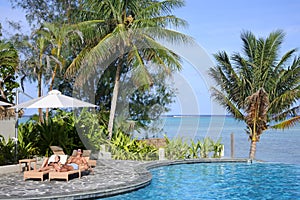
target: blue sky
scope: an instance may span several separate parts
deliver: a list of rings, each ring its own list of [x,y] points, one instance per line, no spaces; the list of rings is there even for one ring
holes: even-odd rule
[[[271,32],[278,29],[282,29],[286,33],[286,37],[282,47],[282,53],[290,49],[300,47],[300,0],[254,0],[250,1],[242,0],[230,0],[226,1],[220,0],[186,0],[186,6],[175,11],[175,15],[184,19],[189,23],[189,27],[181,31],[193,37],[197,43],[196,47],[174,47],[181,50],[180,54],[184,57],[183,71],[173,77],[176,86],[178,90],[176,101],[172,106],[172,110],[169,114],[224,114],[224,111],[210,99],[209,88],[213,83],[209,81],[205,72],[215,62],[212,57],[213,53],[223,50],[230,54],[241,51],[242,46],[240,35],[243,30],[252,31],[256,36],[265,37]],[[23,21],[24,28],[26,25],[24,15],[20,10],[10,10],[9,0],[0,2],[1,23],[6,29],[5,19],[11,19],[18,21]],[[35,88],[27,88],[30,94],[35,97],[36,92]]]

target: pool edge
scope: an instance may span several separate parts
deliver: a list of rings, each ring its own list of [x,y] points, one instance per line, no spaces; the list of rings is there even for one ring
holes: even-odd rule
[[[26,200],[33,199],[88,199],[103,198],[110,197],[122,194],[127,193],[143,188],[147,186],[151,183],[152,179],[152,173],[148,170],[155,168],[172,165],[186,164],[207,163],[250,163],[252,160],[241,158],[234,159],[228,158],[207,158],[205,159],[195,159],[173,160],[151,161],[147,161],[141,162],[135,166],[134,165],[133,169],[137,175],[138,173],[138,178],[133,181],[118,185],[114,187],[82,191],[77,193],[67,194],[57,194],[49,196],[40,196],[35,198],[29,197],[25,197],[21,198]],[[259,160],[255,162],[260,162]],[[10,199],[13,200],[13,198]]]

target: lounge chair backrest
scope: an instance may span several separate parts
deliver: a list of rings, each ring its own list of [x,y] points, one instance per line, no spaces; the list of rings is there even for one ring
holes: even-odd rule
[[[91,150],[83,150],[83,155],[81,156],[86,157],[90,157],[91,153]]]
[[[50,146],[50,148],[55,155],[65,155],[65,154],[62,148],[58,146]]]
[[[83,150],[82,155],[82,157],[90,157],[91,154],[91,150]],[[72,156],[76,156],[77,154],[77,150],[73,150],[72,155]]]
[[[73,150],[72,154],[70,155],[72,156],[76,156],[77,154],[77,150]]]

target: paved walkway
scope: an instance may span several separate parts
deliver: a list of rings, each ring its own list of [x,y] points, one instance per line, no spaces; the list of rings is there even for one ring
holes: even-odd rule
[[[94,168],[95,174],[85,174],[79,179],[75,177],[70,179],[69,182],[62,180],[46,180],[42,182],[38,180],[23,180],[23,173],[13,172],[15,173],[0,174],[0,199],[11,199],[9,200],[18,199],[77,199],[98,198],[135,190],[150,184],[152,176],[147,169],[160,166],[167,165],[186,163],[213,162],[247,162],[246,159],[199,159],[195,160],[169,161],[138,162],[134,161],[106,160],[97,160],[97,166]]]
[[[94,174],[85,174],[79,179],[75,177],[70,179],[69,182],[62,180],[46,180],[42,182],[38,180],[23,180],[23,173],[15,173],[1,174],[0,179],[0,199],[56,199],[60,197],[64,197],[61,199],[71,199],[92,198],[96,196],[102,197],[120,192],[125,188],[127,190],[138,188],[149,184],[151,180],[151,174],[141,166],[142,162],[130,161],[106,160],[98,160],[97,165],[94,169]]]

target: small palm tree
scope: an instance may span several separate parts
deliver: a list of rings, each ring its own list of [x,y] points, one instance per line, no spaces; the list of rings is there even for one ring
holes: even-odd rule
[[[213,55],[217,61],[217,66],[210,68],[210,75],[216,82],[218,87],[212,87],[212,95],[216,101],[226,108],[236,119],[245,121],[247,125],[249,137],[251,141],[251,146],[249,156],[252,160],[255,156],[256,148],[256,142],[258,142],[263,131],[269,128],[283,128],[296,123],[300,119],[296,112],[299,108],[298,102],[300,94],[299,86],[300,74],[300,57],[294,56],[296,49],[291,50],[279,57],[279,50],[284,38],[284,33],[280,30],[271,33],[266,39],[262,38],[257,38],[250,32],[246,31],[241,34],[241,38],[243,42],[243,55],[235,52],[230,58],[226,52],[219,52]],[[269,126],[267,125],[272,122],[276,122],[280,125]],[[292,118],[286,119],[290,116]]]

